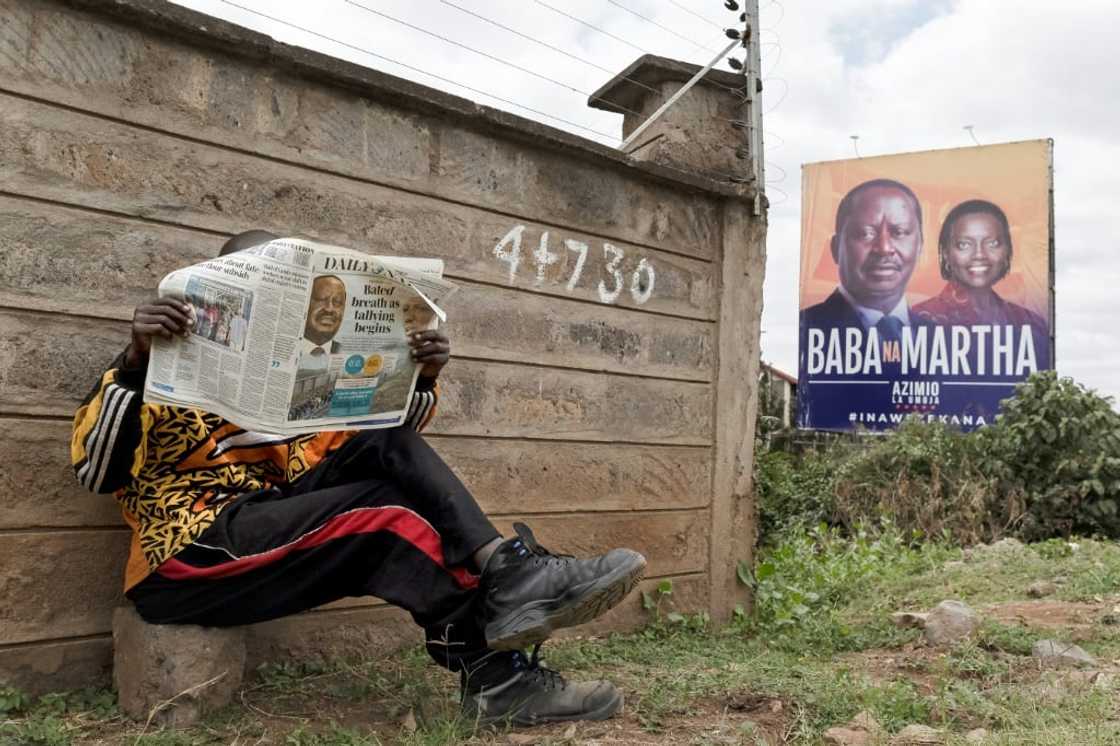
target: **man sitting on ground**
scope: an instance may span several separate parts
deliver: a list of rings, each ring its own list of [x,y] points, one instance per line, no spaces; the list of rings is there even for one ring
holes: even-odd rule
[[[483,721],[527,725],[560,720],[605,719],[619,710],[623,696],[610,682],[569,683],[521,651],[546,639],[556,629],[590,621],[620,601],[639,579],[646,563],[641,554],[621,548],[585,561],[551,554],[537,544],[527,527],[515,523],[516,537],[503,540],[464,485],[418,434],[432,418],[438,394],[436,379],[449,358],[449,341],[440,329],[411,333],[408,341],[421,372],[406,424],[396,428],[284,436],[245,431],[217,416],[195,409],[142,403],[142,391],[152,338],[188,335],[197,317],[191,306],[174,298],[158,298],[136,307],[130,344],[100,379],[75,416],[71,456],[80,483],[97,493],[114,492],[134,536],[125,576],[125,592],[146,622],[225,626],[257,623],[305,610],[348,596],[373,595],[408,610],[425,631],[428,653],[441,665],[461,675],[464,713]],[[225,243],[222,256],[277,238],[263,231],[248,231]]]

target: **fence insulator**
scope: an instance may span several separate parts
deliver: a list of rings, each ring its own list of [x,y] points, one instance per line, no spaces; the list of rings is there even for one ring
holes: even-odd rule
[[[724,4],[727,9],[731,11],[739,10],[739,4],[734,0],[725,0]]]
[[[741,39],[742,37],[741,33],[735,29],[726,29],[725,34],[728,38],[733,39]]]
[[[743,63],[736,58],[732,57],[727,60],[730,67],[737,71],[741,71],[743,68]]]

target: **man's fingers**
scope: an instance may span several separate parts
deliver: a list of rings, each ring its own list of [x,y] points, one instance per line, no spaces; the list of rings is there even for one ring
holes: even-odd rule
[[[426,354],[432,351],[437,351],[448,352],[450,349],[450,344],[446,341],[440,342],[436,342],[425,342],[413,347],[413,351],[416,353],[424,353]]]
[[[171,338],[177,334],[161,324],[146,324],[136,323],[133,330],[140,335],[151,336],[159,336],[165,338]]]
[[[437,357],[441,357],[445,359],[449,357],[450,349],[447,344],[437,345],[439,344],[430,344],[418,349],[414,349],[412,353],[413,359],[419,361],[426,361]]]
[[[414,346],[421,345],[427,342],[439,342],[448,343],[447,335],[442,331],[437,329],[435,330],[426,330],[410,333],[408,342]]]
[[[161,329],[166,331],[168,335],[174,335],[181,334],[189,330],[190,325],[185,319],[173,317],[163,312],[157,313],[137,313],[133,325],[134,330],[140,333],[162,333],[155,330]]]
[[[168,298],[169,302],[160,304],[152,304],[139,307],[136,310],[136,318],[143,316],[148,317],[165,316],[174,320],[179,324],[185,326],[190,325],[192,319],[192,315],[188,307],[178,302],[171,301]]]

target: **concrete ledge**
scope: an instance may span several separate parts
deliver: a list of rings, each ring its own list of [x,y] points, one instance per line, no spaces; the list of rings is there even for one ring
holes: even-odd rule
[[[160,726],[183,727],[193,724],[204,714],[229,703],[242,682],[246,659],[245,628],[211,628],[188,625],[155,625],[144,622],[132,607],[117,607],[113,616],[114,665],[113,679],[122,712],[136,720]]]

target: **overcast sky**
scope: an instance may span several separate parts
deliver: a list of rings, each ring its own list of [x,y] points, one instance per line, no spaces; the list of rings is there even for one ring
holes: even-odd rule
[[[761,0],[769,195],[772,201],[762,341],[764,359],[796,373],[797,281],[800,232],[800,164],[853,156],[852,134],[858,134],[861,156],[970,145],[969,124],[982,144],[1052,137],[1055,141],[1057,296],[1057,359],[1060,372],[1114,397],[1120,394],[1120,265],[1112,258],[1111,209],[1120,192],[1112,172],[1120,162],[1120,147],[1114,134],[1120,115],[1116,71],[1120,56],[1113,34],[1120,23],[1120,3],[1107,0],[838,0]],[[622,118],[586,107],[587,95],[645,51],[705,64],[724,43],[721,29],[737,19],[719,0],[321,0],[177,0],[182,4],[293,43],[429,85],[616,146]],[[557,81],[520,71],[376,14],[370,8]],[[469,11],[568,52],[568,57],[464,12]]]

